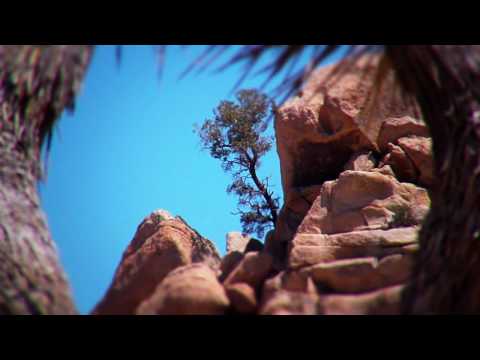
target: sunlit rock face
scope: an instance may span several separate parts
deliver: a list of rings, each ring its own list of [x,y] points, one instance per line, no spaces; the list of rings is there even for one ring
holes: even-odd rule
[[[431,147],[428,142],[428,131],[423,122],[414,118],[400,94],[392,84],[394,79],[392,73],[387,73],[382,87],[373,87],[380,59],[378,55],[369,55],[362,58],[352,65],[347,66],[343,71],[334,73],[335,65],[320,69],[312,76],[298,96],[291,99],[277,110],[275,121],[277,148],[281,166],[282,183],[284,195],[284,205],[279,214],[279,222],[274,237],[277,242],[288,242],[292,240],[301,222],[318,196],[324,183],[338,179],[344,170],[363,171],[373,171],[390,173],[401,181],[427,186],[431,184]]]
[[[313,75],[299,95],[288,101],[278,109],[275,121],[277,147],[280,159],[283,189],[288,201],[289,189],[293,187],[303,187],[319,184],[327,180],[332,180],[336,178],[352,155],[360,150],[377,150],[378,146],[377,140],[384,121],[389,118],[398,118],[408,114],[407,107],[396,92],[391,89],[392,80],[389,76],[374,97],[379,101],[372,101],[373,84],[379,59],[376,55],[363,58],[342,72],[334,73],[334,65],[320,69]]]
[[[93,311],[94,314],[134,314],[138,306],[152,295],[156,288],[171,271],[179,267],[189,265],[193,263],[204,263],[218,273],[220,264],[220,257],[214,246],[208,239],[204,238],[193,229],[180,217],[174,217],[165,210],[157,210],[145,218],[139,226],[132,241],[124,253],[111,285],[106,294]]]
[[[141,303],[136,312],[139,315],[219,315],[224,314],[230,304],[229,300],[224,289],[218,280],[215,272],[208,266],[202,263],[196,263],[177,268],[169,273],[164,280],[160,283],[151,296]]]
[[[331,76],[332,67],[321,69],[314,74],[301,92],[278,109],[275,121],[277,149],[280,160],[284,200],[275,231],[269,235],[266,250],[277,256],[275,263],[280,273],[297,273],[312,280],[317,288],[317,295],[297,295],[285,287],[275,297],[270,290],[265,292],[262,311],[266,313],[398,313],[401,289],[410,277],[415,252],[418,248],[418,230],[430,207],[428,188],[433,182],[433,171],[431,145],[428,129],[422,121],[414,116],[392,84],[393,75],[387,75],[384,85],[376,90],[372,88],[379,60],[377,56],[365,57],[341,74]]]

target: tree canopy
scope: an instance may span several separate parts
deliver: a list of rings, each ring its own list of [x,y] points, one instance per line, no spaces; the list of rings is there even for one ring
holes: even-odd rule
[[[236,102],[228,101],[222,101],[214,111],[214,119],[207,119],[197,131],[200,137],[203,148],[209,151],[212,157],[221,161],[221,165],[224,171],[233,175],[233,182],[227,188],[227,193],[233,193],[239,197],[236,215],[239,214],[244,233],[255,233],[261,238],[267,228],[275,225],[277,218],[278,200],[269,189],[268,177],[262,179],[258,177],[257,170],[261,164],[260,159],[271,149],[273,142],[273,137],[263,135],[268,125],[267,119],[274,104],[267,96],[256,90],[241,90],[236,95]]]

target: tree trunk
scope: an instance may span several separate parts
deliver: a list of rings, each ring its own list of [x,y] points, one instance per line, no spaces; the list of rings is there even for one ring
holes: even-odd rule
[[[480,49],[476,46],[407,46],[402,49],[390,50],[390,54],[395,63],[399,77],[408,90],[414,91],[432,135],[436,182],[431,192],[431,209],[419,234],[420,248],[415,267],[413,280],[405,290],[403,298],[404,313],[432,314],[447,313],[480,313],[480,80]]]
[[[45,219],[40,207],[39,199],[36,189],[36,178],[32,170],[38,164],[33,164],[19,151],[12,149],[13,136],[3,131],[0,135],[0,275],[0,314],[75,314],[75,309],[68,284],[58,260],[57,252],[48,230]]]
[[[54,123],[65,107],[70,107],[73,103],[73,97],[78,89],[89,61],[92,50],[90,46],[0,46],[0,314],[75,314],[76,310],[73,302],[69,285],[58,258],[56,247],[52,240],[41,208],[36,185],[40,175],[40,151],[43,141],[50,138],[52,129]]]
[[[249,166],[249,171],[250,175],[254,182],[257,188],[260,192],[263,197],[269,208],[270,215],[272,224],[275,227],[277,223],[277,211],[275,203],[268,190],[264,185],[259,179],[256,173],[255,166],[257,162],[252,162]]]

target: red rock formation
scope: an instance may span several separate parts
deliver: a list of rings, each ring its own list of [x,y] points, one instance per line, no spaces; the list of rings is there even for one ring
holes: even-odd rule
[[[390,91],[388,85],[382,89],[375,102],[366,89],[372,84],[376,59],[370,63],[365,58],[336,81],[325,80],[329,69],[319,70],[301,94],[284,104],[277,112],[275,125],[278,151],[280,159],[285,203],[280,212],[276,229],[269,237],[266,250],[276,256],[286,256],[284,264],[276,258],[277,269],[283,270],[298,279],[310,279],[316,286],[315,296],[304,290],[301,296],[291,289],[286,289],[278,279],[265,281],[261,313],[316,313],[320,314],[343,313],[395,313],[398,309],[399,294],[402,286],[409,278],[413,256],[417,249],[417,235],[419,227],[430,206],[428,191],[422,187],[432,184],[431,144],[426,126],[408,113],[403,102]],[[367,70],[363,79],[358,74],[361,69]]]
[[[272,269],[272,256],[266,253],[248,252],[243,258],[225,280],[223,284],[228,285],[238,283],[246,283],[255,289],[261,285],[270,273]]]
[[[136,313],[140,315],[220,315],[225,313],[229,306],[229,301],[224,289],[217,279],[216,273],[207,265],[201,263],[197,263],[180,267],[170,272],[162,282],[158,286],[150,297],[140,304]]]
[[[386,152],[389,143],[396,144],[398,139],[408,136],[415,136],[428,137],[429,135],[428,129],[424,123],[409,116],[406,116],[398,118],[389,118],[382,122],[382,126],[378,136],[377,143],[381,152]]]
[[[226,285],[225,289],[234,311],[241,314],[251,314],[255,313],[258,305],[255,290],[249,285],[245,283],[238,283],[233,284],[229,285]]]
[[[93,314],[133,314],[140,303],[149,297],[157,286],[169,272],[181,266],[188,265],[195,262],[205,262],[215,269],[219,266],[220,258],[212,243],[208,240],[202,237],[179,217],[175,218],[165,211],[157,210],[147,217],[139,226],[133,240],[126,250],[114,277],[112,284],[104,297],[93,311]]]
[[[98,314],[116,313],[159,314],[398,314],[401,292],[410,276],[414,255],[418,248],[417,233],[430,205],[427,189],[433,177],[430,139],[425,124],[408,113],[401,100],[390,89],[391,77],[374,99],[369,90],[374,78],[378,57],[365,57],[339,78],[327,78],[330,69],[318,70],[301,94],[277,109],[275,125],[278,151],[280,159],[284,201],[275,230],[267,234],[264,245],[239,233],[228,233],[227,238],[227,253],[221,261],[211,243],[193,230],[182,220],[160,210],[145,219],[123,257],[111,287],[94,312]]]
[[[376,166],[372,153],[379,155],[379,136],[382,145],[396,134],[404,135],[413,131],[415,135],[425,135],[424,129],[410,129],[413,125],[409,123],[405,126],[401,124],[391,131],[392,126],[382,127],[387,119],[402,119],[409,113],[402,99],[389,89],[392,79],[386,81],[386,85],[379,93],[376,98],[383,101],[372,101],[371,90],[376,73],[378,56],[367,56],[350,67],[348,71],[335,76],[330,76],[332,67],[326,67],[317,71],[306,85],[300,96],[294,97],[278,109],[275,121],[278,154],[280,159],[283,191],[285,203],[279,214],[280,218],[275,237],[280,242],[287,242],[291,240],[297,228],[319,192],[320,185],[329,180],[335,180],[344,169],[369,171]],[[368,152],[370,156],[357,159],[355,164],[355,158]]]

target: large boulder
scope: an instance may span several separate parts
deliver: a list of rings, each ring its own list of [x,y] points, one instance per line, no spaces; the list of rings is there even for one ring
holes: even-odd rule
[[[398,144],[409,158],[417,170],[418,178],[412,180],[423,186],[430,187],[433,183],[433,169],[432,146],[431,138],[416,136],[402,137],[398,140]]]
[[[319,314],[321,311],[318,295],[313,293],[306,293],[284,290],[279,290],[272,295],[261,307],[258,314],[265,315],[312,315]]]
[[[234,283],[225,287],[226,293],[230,301],[232,309],[235,313],[246,314],[252,314],[256,312],[257,308],[257,299],[255,290],[249,285],[245,283]]]
[[[224,282],[225,287],[236,283],[245,283],[249,285],[254,289],[258,289],[267,277],[272,271],[272,258],[270,254],[259,252],[250,252],[245,254],[245,255],[235,268],[227,277]]]
[[[383,121],[377,140],[378,146],[381,152],[387,152],[389,143],[396,144],[398,139],[408,136],[414,136],[429,137],[429,131],[425,123],[410,116],[405,116],[397,118],[388,118]]]
[[[179,267],[198,262],[203,262],[216,271],[220,263],[220,257],[212,243],[207,239],[201,236],[180,217],[174,217],[165,210],[157,210],[144,219],[138,228],[132,241],[124,253],[113,279],[112,284],[103,298],[93,310],[92,314],[133,314],[140,303],[149,297],[160,282],[173,270]]]
[[[407,254],[405,255],[396,254],[387,256],[379,260],[375,257],[361,258],[338,260],[326,263],[319,263],[310,267],[305,267],[300,270],[300,274],[309,275],[311,279],[320,286],[339,293],[358,293],[365,292],[403,283],[408,280],[412,267],[413,262],[412,255]]]
[[[412,254],[418,249],[417,238],[418,228],[414,227],[385,230],[376,230],[358,231],[332,235],[318,234],[297,234],[292,244],[291,250],[289,254],[288,266],[291,270],[323,263],[331,262],[342,259],[352,259],[366,257],[373,257],[380,259],[386,256],[397,254]]]
[[[223,282],[228,276],[237,266],[244,257],[244,253],[237,251],[233,251],[229,253],[228,253],[222,258],[220,266],[220,272],[219,279]]]
[[[197,263],[180,267],[168,274],[166,278],[161,282],[150,297],[143,302],[138,308],[136,313],[140,315],[220,315],[225,313],[229,307],[230,303],[224,289],[218,281],[215,272],[207,265],[201,263]]]
[[[322,296],[318,303],[319,314],[328,315],[397,315],[401,314],[401,298],[404,285],[397,285],[362,294],[355,294],[343,295],[335,294]]]
[[[412,184],[399,182],[393,177],[376,172],[354,171],[346,171],[340,174],[338,180],[330,181],[323,184],[320,194],[314,202],[297,230],[297,234],[331,234],[362,230],[387,229],[396,227],[411,226],[420,224],[429,208],[430,202],[427,191]]]
[[[285,291],[291,293],[296,292],[314,295],[318,293],[315,285],[311,278],[309,273],[305,272],[301,273],[301,272],[288,270],[290,271],[283,271],[266,280],[263,285],[261,295],[261,301],[262,307],[280,292]]]

